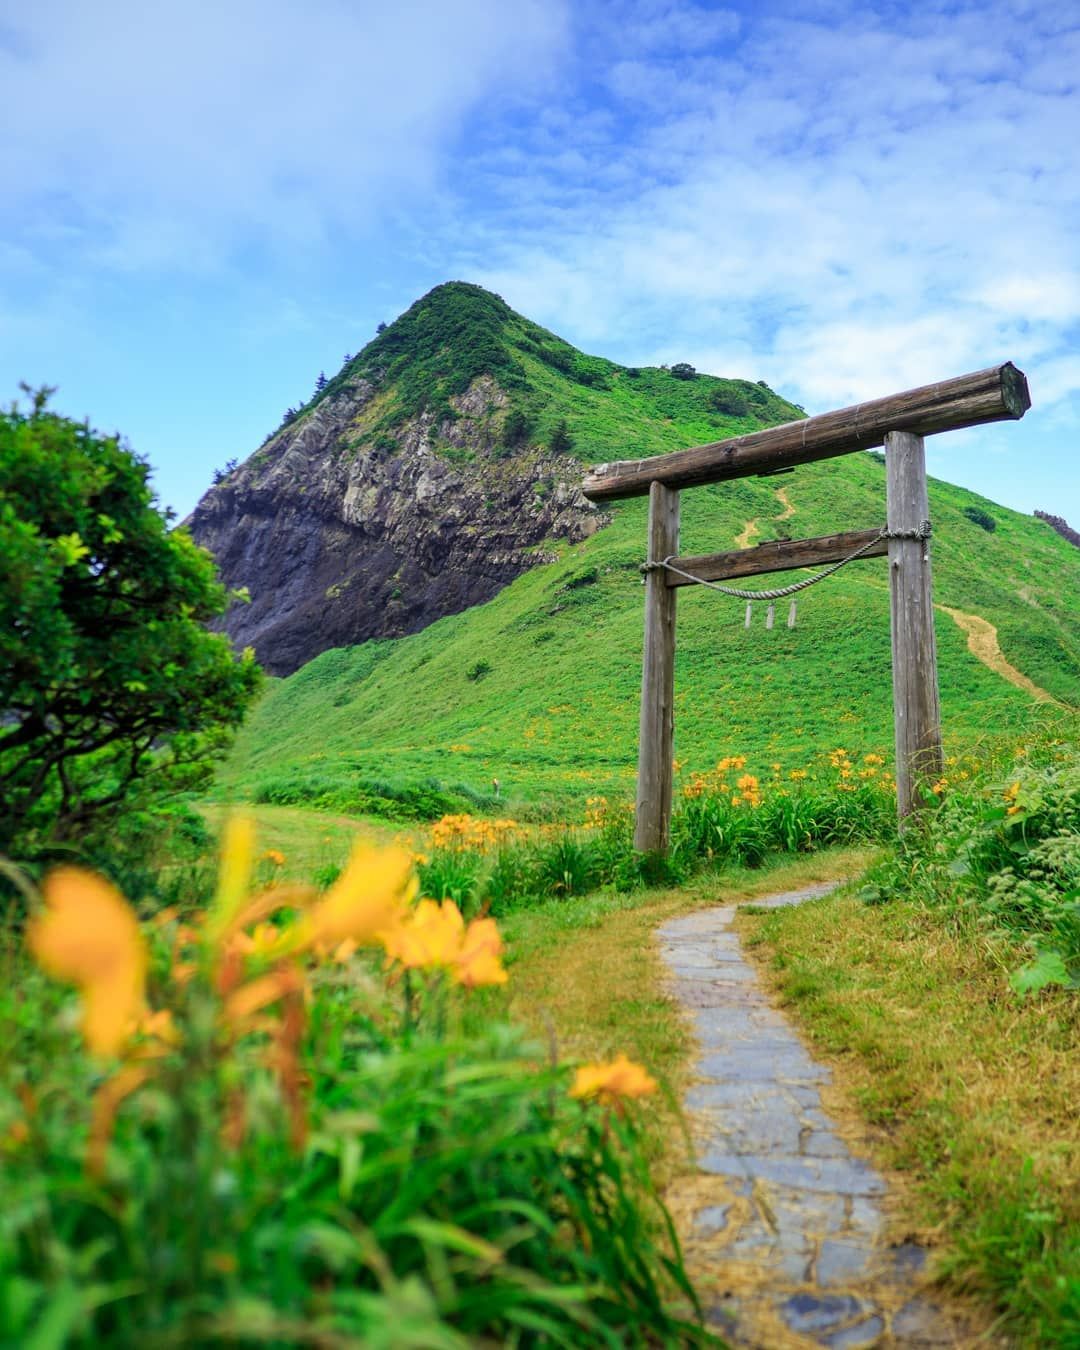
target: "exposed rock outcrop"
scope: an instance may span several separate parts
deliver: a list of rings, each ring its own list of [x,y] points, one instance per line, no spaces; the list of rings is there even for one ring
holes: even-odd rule
[[[580,495],[581,461],[526,444],[509,451],[502,442],[508,397],[493,377],[484,374],[451,401],[452,417],[421,412],[386,431],[379,430],[385,395],[377,380],[357,379],[323,399],[205,494],[188,523],[195,540],[213,552],[224,584],[250,591],[250,604],[234,603],[221,625],[238,646],[252,646],[265,669],[286,675],[327,648],[415,632],[435,620],[489,599],[524,570],[551,557],[544,543],[557,539],[577,541],[593,533],[606,518]]]

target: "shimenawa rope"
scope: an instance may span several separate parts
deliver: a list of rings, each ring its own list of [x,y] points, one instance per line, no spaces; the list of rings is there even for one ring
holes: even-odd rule
[[[778,600],[806,589],[827,578],[849,563],[859,558],[883,539],[903,539],[926,540],[931,537],[931,522],[925,519],[915,530],[890,530],[884,527],[877,536],[846,557],[815,575],[784,587],[761,591],[751,591],[724,586],[693,575],[673,565],[673,554],[659,562],[643,564],[641,570],[644,575],[657,570],[666,570],[683,577],[692,583],[704,586],[727,596],[752,601]]]

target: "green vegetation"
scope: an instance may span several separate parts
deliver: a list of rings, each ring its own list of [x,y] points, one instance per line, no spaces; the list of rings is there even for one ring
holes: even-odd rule
[[[1029,993],[1053,985],[1080,988],[1080,751],[1056,739],[1001,754],[972,778],[945,777],[936,786],[942,797],[933,809],[927,811],[918,829],[906,830],[894,855],[869,874],[862,895],[874,903],[903,894],[975,928],[1026,945],[1030,960],[1012,975],[1013,989]]]
[[[709,440],[802,416],[801,410],[762,385],[703,376],[685,363],[666,369],[627,369],[605,359],[585,355],[560,338],[514,312],[501,298],[475,285],[455,281],[434,288],[354,356],[299,409],[288,408],[281,426],[291,426],[323,401],[366,381],[379,390],[374,411],[366,410],[350,445],[393,443],[394,430],[423,411],[434,415],[437,426],[458,417],[450,400],[465,393],[480,376],[492,377],[512,401],[495,440],[504,450],[526,452],[530,438],[548,445],[557,453],[575,452],[584,459],[610,457],[610,445],[624,443],[629,432],[637,454],[653,454],[683,445],[670,423],[679,422],[682,436],[693,426],[692,439]],[[450,456],[454,448],[444,441],[441,452]]]
[[[830,769],[811,781],[798,769],[793,780],[776,771],[764,782],[746,771],[742,756],[724,760],[710,773],[692,775],[684,785],[673,814],[671,848],[664,859],[636,853],[633,843],[633,811],[628,803],[613,804],[603,797],[590,798],[583,829],[547,826],[539,831],[522,831],[513,820],[450,815],[434,825],[430,849],[418,869],[425,895],[452,899],[468,913],[478,909],[500,916],[544,899],[563,899],[606,888],[623,893],[662,881],[673,884],[708,869],[756,868],[787,855],[891,839],[895,833],[895,800],[893,782],[880,770],[881,756],[869,755],[869,763],[854,765],[843,755],[832,755]]]
[[[997,524],[995,518],[987,511],[977,506],[969,506],[964,509],[964,515],[975,524],[989,533],[995,532]]]
[[[223,796],[255,796],[269,780],[313,785],[311,794],[339,811],[371,784],[440,784],[463,805],[466,791],[483,797],[496,776],[503,786],[501,810],[520,819],[580,819],[589,795],[623,800],[633,792],[639,698],[645,505],[639,499],[616,506],[611,523],[580,546],[553,545],[561,558],[525,574],[489,602],[404,639],[327,652],[284,681],[273,683],[244,726],[219,784]],[[892,754],[888,576],[884,561],[858,562],[799,598],[797,627],[766,630],[760,605],[749,630],[743,627],[745,605],[693,587],[680,592],[676,665],[676,754],[687,772],[707,769],[727,755],[746,754],[749,771],[767,780],[773,764],[814,771],[824,753],[843,746],[854,760],[867,753]],[[1004,656],[1056,700],[1075,703],[1080,682],[1080,596],[1077,551],[1040,523],[998,506],[993,535],[972,524],[963,512],[981,500],[962,488],[931,482],[935,595],[942,604],[994,624]],[[745,480],[684,493],[682,547],[688,554],[730,548],[750,520],[757,522],[752,541],[878,524],[884,511],[884,469],[872,455],[857,455],[807,467],[783,479],[782,497],[771,480]],[[1037,716],[1030,696],[975,657],[959,624],[939,610],[937,636],[945,734],[950,754],[976,744],[987,729]],[[646,371],[625,385],[628,398],[661,377],[674,395],[690,394],[703,383]],[[691,420],[657,424],[674,444],[689,444],[705,428]],[[583,406],[575,425],[582,435],[600,435]],[[624,444],[612,425],[604,451]],[[481,663],[492,667],[481,679],[468,677]]]
[[[28,410],[14,405],[0,416],[0,851],[27,858],[83,841],[140,794],[204,785],[232,727],[239,722],[259,683],[259,670],[249,656],[236,662],[225,638],[206,632],[205,622],[223,612],[228,601],[209,556],[154,508],[148,466],[118,442],[48,410],[48,390],[33,394]]]
[[[455,929],[450,909],[408,905],[408,854],[358,856],[331,892],[312,896],[285,887],[248,906],[251,836],[233,827],[215,900],[202,920],[188,905],[138,929],[122,897],[86,872],[55,873],[29,939],[40,967],[79,986],[84,1013],[81,1034],[73,1031],[71,999],[33,967],[10,932],[0,946],[0,1179],[6,1199],[0,1229],[0,1338],[18,1345],[285,1344],[463,1349],[472,1344],[719,1345],[697,1323],[678,1245],[645,1164],[635,1096],[653,1089],[640,1068],[612,1081],[605,1065],[576,1075],[506,1023],[493,988],[481,1025],[468,1006],[474,984],[499,984],[498,937],[490,920]],[[380,945],[400,976],[387,983]]]
[[[1010,747],[984,764],[951,767],[939,801],[870,872],[855,893],[742,920],[744,932],[767,953],[774,982],[821,1049],[842,1059],[846,1095],[870,1122],[882,1161],[909,1176],[900,1222],[935,1230],[945,1246],[938,1273],[996,1304],[1016,1345],[1080,1344],[1080,1210],[1075,1184],[1080,1152],[1075,1104],[1080,1094],[1080,1070],[1075,1053],[1080,1014],[1075,992],[1080,964],[1080,749],[1053,737]]]

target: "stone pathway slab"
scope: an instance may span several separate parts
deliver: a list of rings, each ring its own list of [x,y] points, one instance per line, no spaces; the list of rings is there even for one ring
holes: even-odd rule
[[[890,1249],[885,1238],[885,1181],[867,1161],[853,1153],[824,1108],[820,1088],[831,1080],[829,1069],[817,1063],[763,991],[733,929],[734,906],[722,906],[667,922],[657,933],[672,992],[693,1023],[699,1045],[694,1084],[685,1098],[696,1147],[698,1173],[676,1184],[668,1198],[682,1233],[688,1263],[712,1322],[733,1344],[769,1350],[821,1346],[836,1350],[861,1350],[865,1347],[960,1347],[975,1343],[965,1322],[923,1289],[925,1252],[912,1242]],[[757,907],[778,907],[821,897],[834,887],[824,884],[754,902]]]

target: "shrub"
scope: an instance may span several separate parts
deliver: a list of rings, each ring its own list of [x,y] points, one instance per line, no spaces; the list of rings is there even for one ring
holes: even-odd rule
[[[466,678],[473,682],[479,681],[491,672],[493,668],[486,660],[480,659],[470,666],[466,672]]]
[[[599,879],[595,858],[590,847],[573,832],[567,831],[548,841],[541,841],[535,848],[533,876],[539,893],[555,896],[581,895],[594,887]]]
[[[864,898],[875,904],[901,892],[954,916],[956,922],[998,934],[1028,948],[1031,960],[1011,976],[1014,989],[1023,992],[1052,985],[1080,987],[1080,757],[1075,746],[1050,740],[1028,747],[1019,759],[997,757],[968,774],[946,776],[934,784],[918,828],[905,831],[894,853],[868,875]]]
[[[471,916],[476,909],[475,901],[479,890],[481,858],[479,854],[457,849],[443,849],[432,852],[431,857],[421,858],[418,864],[418,873],[423,893],[433,899],[453,901],[464,914]]]
[[[686,362],[680,362],[671,366],[670,372],[673,377],[683,380],[694,380],[697,376],[697,372],[694,366]]]
[[[733,385],[727,384],[718,386],[709,396],[709,403],[711,408],[727,416],[736,417],[747,417],[751,411],[751,405],[745,394]]]
[[[526,442],[532,429],[532,420],[521,408],[514,408],[507,415],[503,425],[502,438],[503,444],[509,448],[515,448]]]
[[[155,507],[148,466],[118,440],[48,410],[49,389],[32,394],[29,408],[0,411],[0,850],[31,859],[58,845],[77,846],[138,798],[145,802],[160,783],[172,790],[202,785],[257,691],[261,676],[250,652],[237,661],[225,636],[209,633],[206,622],[223,613],[229,601],[209,555]]]
[[[575,441],[569,430],[566,420],[562,419],[556,425],[552,433],[549,450],[554,454],[568,454],[573,448]]]
[[[998,526],[994,517],[985,510],[972,504],[963,509],[963,514],[967,519],[987,532],[994,532]]]

